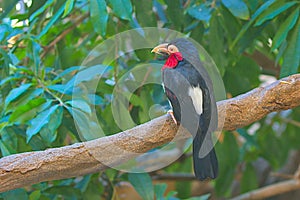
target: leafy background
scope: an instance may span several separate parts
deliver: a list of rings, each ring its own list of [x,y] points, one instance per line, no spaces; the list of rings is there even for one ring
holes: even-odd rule
[[[107,38],[123,31],[141,27],[164,27],[179,31],[188,35],[204,46],[216,63],[224,81],[228,97],[236,96],[275,79],[299,72],[300,52],[300,36],[299,1],[271,0],[209,0],[205,1],[189,0],[69,0],[65,1],[51,0],[14,0],[8,1],[0,0],[0,88],[0,157],[18,153],[68,145],[82,141],[75,127],[73,118],[75,111],[83,121],[88,120],[91,111],[90,104],[96,105],[96,113],[105,134],[112,134],[120,131],[114,122],[111,110],[111,97],[114,85],[122,75],[141,62],[153,62],[153,57],[148,50],[137,50],[132,54],[121,57],[111,64],[111,68],[101,80],[94,96],[90,98],[72,100],[73,89],[68,87],[72,78],[82,72],[79,66],[86,55],[97,45]],[[215,198],[229,197],[252,190],[279,180],[273,172],[293,173],[285,170],[290,162],[297,162],[291,155],[300,155],[299,123],[300,110],[296,109],[273,114],[253,124],[233,132],[224,132],[216,147],[221,168],[219,179],[201,185],[193,180],[182,181],[182,177],[188,176],[192,173],[190,152],[184,158],[164,169],[150,174],[127,174],[111,169],[104,172],[71,179],[40,183],[0,194],[0,198],[5,199],[121,199],[122,189],[129,182],[144,199],[180,199],[210,193]],[[148,85],[136,91],[134,98],[130,99],[130,112],[136,123],[143,123],[150,120],[148,111],[153,104],[167,102],[160,86]],[[154,181],[155,177],[166,174],[176,176],[175,181]],[[204,185],[209,185],[209,190],[204,189]],[[207,195],[201,199],[208,199]]]

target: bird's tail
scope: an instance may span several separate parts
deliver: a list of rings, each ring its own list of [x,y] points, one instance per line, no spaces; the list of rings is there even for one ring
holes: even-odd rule
[[[218,173],[218,162],[211,138],[210,138],[203,143],[204,138],[206,134],[204,134],[198,133],[194,139],[193,144],[193,154],[194,172],[197,179],[202,180],[200,181],[210,178],[210,179],[214,179],[217,177]],[[208,153],[203,157],[199,157],[200,150],[202,145],[204,145],[202,150],[202,152],[207,153],[203,151],[203,149],[208,149],[209,153]],[[207,135],[207,137],[211,137],[211,135]],[[211,133],[206,133],[209,134]]]

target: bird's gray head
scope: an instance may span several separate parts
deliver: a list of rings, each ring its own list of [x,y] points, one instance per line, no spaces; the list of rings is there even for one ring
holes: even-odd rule
[[[188,59],[190,59],[194,57],[199,57],[199,54],[197,49],[193,43],[187,39],[185,38],[179,38],[172,40],[169,44],[169,45],[173,45],[177,47],[180,53],[181,51],[183,58]]]
[[[199,54],[197,49],[193,43],[187,39],[185,38],[178,38],[169,42],[161,44],[155,47],[152,51],[154,53],[162,55],[163,59],[167,59],[171,54],[178,53],[185,59],[191,63],[196,63],[200,62],[199,58]]]

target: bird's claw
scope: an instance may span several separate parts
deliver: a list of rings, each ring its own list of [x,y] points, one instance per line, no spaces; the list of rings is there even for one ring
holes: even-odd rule
[[[172,117],[172,119],[176,125],[178,125],[177,120],[176,120],[172,110],[170,110],[166,112]]]

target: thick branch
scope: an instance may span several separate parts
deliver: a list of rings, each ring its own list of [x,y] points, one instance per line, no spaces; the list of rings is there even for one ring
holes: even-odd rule
[[[228,130],[234,130],[243,127],[252,123],[262,118],[268,114],[272,112],[276,112],[289,109],[296,107],[300,105],[300,73],[292,76],[287,77],[273,83],[265,87],[260,87],[250,91],[251,92],[246,93],[230,99],[218,102],[218,107],[219,115],[226,112],[226,117],[224,127],[223,129]]]
[[[101,171],[107,168],[103,163],[109,166],[115,166],[125,160],[135,157],[139,153],[145,152],[149,150],[171,141],[177,133],[178,128],[172,121],[168,115],[164,115],[149,122],[138,126],[132,129],[110,136],[59,148],[48,149],[44,151],[30,152],[8,156],[0,159],[0,192],[9,190],[45,181],[63,179]],[[250,124],[262,118],[270,112],[289,109],[300,105],[300,73],[283,79],[268,86],[255,89],[247,93],[228,100],[218,102],[218,112],[221,120],[225,115],[225,120],[224,127],[219,126],[220,129],[229,130],[233,130]],[[188,134],[180,134],[185,138]]]

